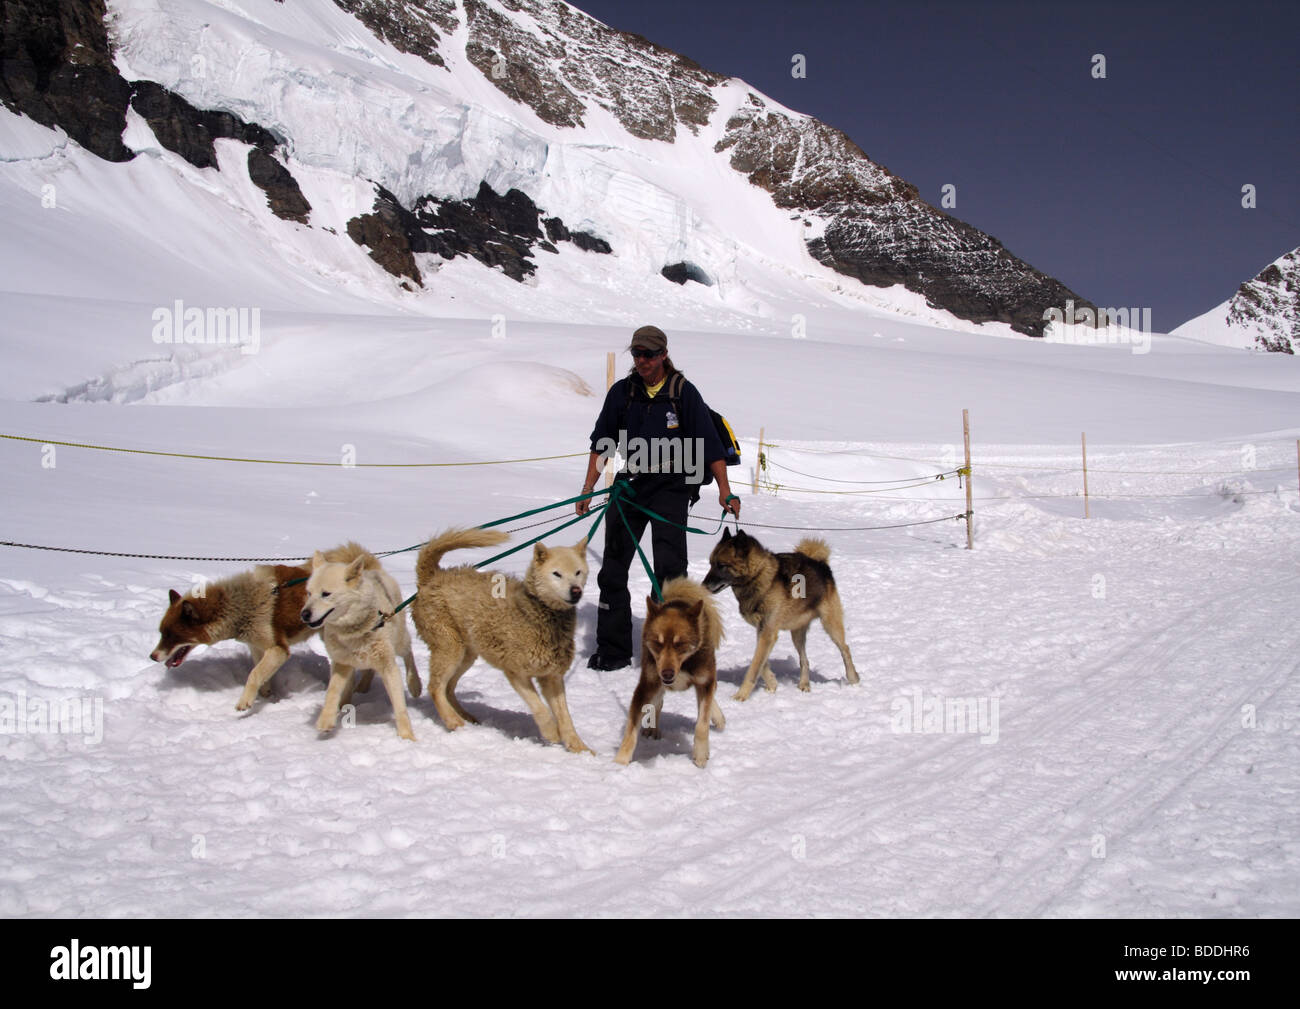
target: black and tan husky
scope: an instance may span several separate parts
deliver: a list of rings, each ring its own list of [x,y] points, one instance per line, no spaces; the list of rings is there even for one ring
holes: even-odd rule
[[[805,649],[808,626],[814,618],[819,619],[842,655],[849,684],[860,682],[845,637],[842,605],[829,564],[830,547],[817,537],[800,540],[794,552],[773,553],[742,530],[733,536],[728,528],[710,554],[710,569],[702,584],[714,594],[730,586],[735,593],[743,618],[757,629],[757,648],[735,699],[743,702],[749,697],[761,672],[767,691],[776,690],[776,680],[767,661],[781,631],[789,630],[800,659],[799,690],[808,691],[810,669]]]

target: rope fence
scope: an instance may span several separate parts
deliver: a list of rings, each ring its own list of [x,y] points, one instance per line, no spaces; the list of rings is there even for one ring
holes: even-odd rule
[[[586,457],[587,452],[497,460],[445,462],[373,463],[308,460],[293,460],[199,454],[108,446],[0,433],[0,439],[118,453],[202,460],[272,465],[343,468],[426,468],[492,466],[573,458]]]
[[[1089,473],[1126,476],[1223,477],[1247,478],[1264,474],[1288,472],[1300,468],[1300,445],[1297,441],[1297,464],[1230,470],[1173,470],[1102,468],[1087,466],[1085,435],[1083,463],[1079,466],[1026,463],[981,462],[979,467],[1023,473],[1079,473],[1084,477],[1083,490],[1069,493],[997,494],[976,496],[971,493],[968,419],[964,414],[964,436],[967,443],[967,465],[953,469],[923,458],[876,452],[866,448],[818,449],[767,442],[760,432],[753,484],[755,490],[846,497],[870,496],[876,501],[954,503],[951,497],[896,496],[896,492],[930,486],[955,477],[966,492],[966,510],[912,521],[868,525],[798,526],[737,520],[737,527],[817,532],[890,530],[967,520],[969,546],[973,502],[1003,502],[1019,500],[1083,499],[1086,509],[1089,498],[1133,500],[1183,499],[1277,494],[1280,489],[1248,489],[1208,484],[1190,491],[1159,493],[1098,493],[1089,491],[1086,480]],[[3,440],[126,454],[267,465],[390,469],[492,466],[584,458],[587,452],[492,460],[438,462],[350,463],[203,454],[104,445],[0,433]],[[849,456],[905,462],[935,468],[933,472],[886,479],[852,479],[808,473],[771,458],[773,448],[800,454]],[[308,557],[253,557],[150,554],[0,540],[0,546],[97,556],[187,561],[297,564]],[[672,523],[623,494],[613,494],[596,512],[589,540],[612,503],[623,521],[623,504],[644,512],[656,521],[666,522],[695,535],[717,536],[727,517],[725,510],[716,530]],[[553,516],[504,530],[510,534],[549,526],[548,531],[483,562],[488,564],[582,520],[583,516],[557,524]],[[612,491],[608,488],[593,494],[581,495],[484,523],[482,529],[500,525]],[[838,489],[787,485],[771,479],[770,470],[778,469],[812,481],[852,486],[861,489]],[[373,554],[382,558],[421,548],[423,543]],[[1258,444],[1271,444],[1285,439],[1260,439]]]

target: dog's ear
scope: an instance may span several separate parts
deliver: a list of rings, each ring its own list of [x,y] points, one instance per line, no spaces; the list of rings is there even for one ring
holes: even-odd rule
[[[575,545],[575,549],[581,554],[585,555],[588,544],[588,537],[584,537]]]
[[[200,618],[196,609],[191,601],[185,600],[182,605],[181,612],[182,618],[187,621],[194,622],[198,622]]]
[[[731,531],[729,527],[724,528],[723,535],[721,541],[724,542],[729,541],[732,537]]]
[[[661,604],[657,603],[652,595],[646,597],[647,609],[647,619],[654,616],[660,612],[662,608]]]
[[[535,562],[540,563],[544,561],[547,555],[548,551],[544,544],[539,542],[534,545],[534,551],[533,556]]]
[[[361,555],[354,559],[347,567],[345,573],[345,579],[349,582],[357,581],[360,577],[366,561],[365,555]]]
[[[315,551],[311,560],[311,569],[313,571],[327,563],[325,556],[320,550]]]
[[[686,612],[687,617],[692,621],[698,621],[703,609],[703,601],[698,599],[690,605]]]
[[[169,605],[173,605],[182,598],[181,594],[172,588],[169,592]]]

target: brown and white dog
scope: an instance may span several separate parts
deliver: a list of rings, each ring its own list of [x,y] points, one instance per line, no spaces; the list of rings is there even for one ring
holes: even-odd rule
[[[716,652],[723,633],[722,624],[710,594],[704,587],[684,577],[669,580],[663,587],[663,604],[647,596],[647,615],[643,626],[641,675],[632,697],[624,737],[614,760],[625,765],[632,759],[638,740],[638,726],[647,735],[660,738],[660,719],[665,690],[684,690],[691,685],[696,689],[697,719],[694,736],[693,759],[696,766],[705,767],[709,756],[709,722],[721,730],[725,725],[725,719],[716,701]]]
[[[271,678],[289,657],[289,647],[318,633],[300,620],[306,597],[305,581],[310,574],[310,568],[289,565],[263,565],[182,595],[174,589],[169,592],[169,604],[159,625],[160,640],[149,657],[171,669],[179,667],[194,647],[235,639],[249,647],[254,664],[235,709],[247,710],[259,693],[267,697]],[[351,542],[325,552],[326,559],[347,563],[361,556],[371,556],[361,546]],[[356,688],[363,692],[368,690],[373,673],[366,671]],[[417,678],[412,692],[418,697],[421,689]]]

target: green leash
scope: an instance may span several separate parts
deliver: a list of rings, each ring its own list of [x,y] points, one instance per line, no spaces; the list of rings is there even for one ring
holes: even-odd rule
[[[580,495],[485,523],[477,527],[485,529],[566,505],[610,493],[613,488],[608,488]],[[551,534],[549,532],[512,548],[476,566],[477,567],[515,552]],[[385,552],[375,556],[386,557],[418,549],[424,546],[427,540],[405,548]],[[274,591],[306,582],[308,578],[302,577],[277,585]],[[587,538],[590,539],[603,514],[604,506],[600,507],[596,524]],[[414,595],[401,604],[395,612],[399,611],[411,601]],[[553,532],[575,523],[568,522],[550,531]]]
[[[651,582],[656,600],[662,602],[663,598],[659,583],[640,545],[638,538],[634,536],[622,507],[621,496],[615,495],[610,498],[617,509],[628,535],[633,541],[644,568]]]
[[[715,536],[722,530],[721,520],[719,527],[712,531],[704,530],[688,525],[679,524],[674,522],[646,507],[634,501],[628,500],[626,503],[639,510],[657,521],[678,529],[682,529],[688,532],[702,535]],[[722,522],[729,512],[723,509],[722,516]]]

